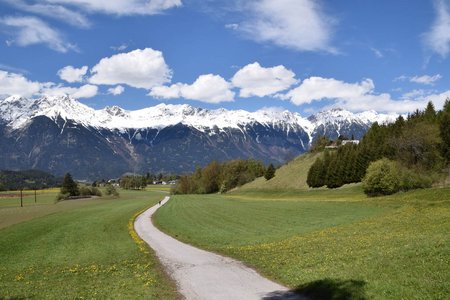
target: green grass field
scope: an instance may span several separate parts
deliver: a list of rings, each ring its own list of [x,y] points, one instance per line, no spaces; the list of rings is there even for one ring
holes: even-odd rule
[[[204,196],[176,196],[155,215],[155,223],[163,230],[179,239],[198,246],[239,259],[252,266],[265,275],[315,299],[449,299],[450,290],[450,188],[422,190],[381,198],[366,198],[358,184],[336,190],[289,191],[279,196],[276,191],[260,191],[247,189],[225,196],[214,195]]]
[[[120,191],[121,197],[116,199],[104,198],[85,200],[71,200],[54,204],[55,194],[49,193],[48,197],[34,204],[34,197],[23,208],[17,207],[17,199],[0,199],[0,220],[10,220],[2,223],[0,231],[0,299],[23,299],[28,298],[47,299],[134,299],[138,298],[151,299],[177,299],[176,288],[165,276],[153,253],[147,248],[137,244],[129,222],[137,212],[156,203],[163,197],[162,193],[142,191]],[[10,221],[15,219],[21,222]]]

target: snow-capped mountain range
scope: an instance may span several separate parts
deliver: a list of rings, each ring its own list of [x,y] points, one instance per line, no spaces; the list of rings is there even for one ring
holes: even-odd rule
[[[23,127],[35,117],[44,116],[54,120],[60,117],[65,120],[71,120],[84,126],[100,129],[119,130],[151,128],[160,129],[180,123],[194,128],[200,131],[210,128],[216,127],[220,129],[231,128],[240,128],[245,124],[259,123],[265,125],[300,126],[311,135],[318,126],[323,125],[349,122],[364,125],[369,125],[375,122],[381,123],[392,122],[398,116],[381,114],[374,111],[369,111],[357,114],[341,109],[334,109],[320,112],[305,119],[299,114],[275,108],[267,108],[252,112],[241,110],[230,110],[222,109],[210,110],[184,105],[161,104],[151,107],[133,111],[125,110],[117,106],[107,107],[100,110],[96,110],[87,106],[68,96],[47,96],[36,99],[28,99],[16,96],[12,96],[0,101],[0,119],[6,121],[7,125],[15,129]]]
[[[317,113],[307,118],[303,118],[300,114],[273,108],[262,109],[256,112],[220,109],[212,110],[197,108],[187,105],[173,105],[163,104],[139,110],[129,111],[116,106],[95,110],[67,96],[53,97],[47,96],[36,99],[28,99],[15,96],[0,100],[0,169],[22,169],[37,168],[59,175],[69,171],[78,178],[116,177],[126,172],[155,172],[184,173],[215,160],[243,159],[252,158],[280,164],[308,150],[311,143],[318,135],[325,135],[334,139],[341,135],[360,139],[374,122],[382,123],[394,121],[396,116],[379,114],[373,111],[355,114],[341,109],[334,109]]]

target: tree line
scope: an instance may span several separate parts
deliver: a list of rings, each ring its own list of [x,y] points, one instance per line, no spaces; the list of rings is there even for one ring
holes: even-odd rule
[[[447,98],[443,110],[437,112],[430,101],[424,111],[417,110],[406,118],[399,116],[395,122],[390,124],[382,124],[374,123],[358,145],[348,144],[340,147],[336,150],[325,150],[323,155],[316,160],[309,170],[307,180],[308,185],[315,188],[325,186],[329,188],[336,188],[349,183],[361,182],[367,174],[368,167],[374,162],[384,159],[384,163],[378,164],[377,170],[388,165],[392,168],[397,182],[392,192],[430,186],[442,173],[443,168],[450,164],[450,103]],[[373,191],[369,188],[365,191],[369,194],[379,194],[378,190]],[[323,139],[319,139],[320,143],[324,144]]]
[[[38,170],[11,171],[11,170],[0,170],[0,191],[5,190],[37,189],[47,188],[60,186],[63,178],[58,178],[46,172]]]
[[[249,182],[252,181],[258,177],[264,176],[268,179],[272,178],[275,173],[275,167],[271,164],[267,169],[262,162],[255,160],[234,160],[222,163],[214,161],[203,168],[197,168],[193,174],[181,177],[171,192],[177,194],[205,194],[221,192],[222,193]]]
[[[103,194],[99,188],[94,184],[90,185],[84,184],[78,184],[72,177],[70,173],[66,173],[64,177],[61,185],[60,192],[57,196],[57,201],[69,199],[85,198],[93,196],[101,197]],[[118,191],[116,190],[114,186],[110,184],[106,184],[104,192],[108,196],[113,196],[118,197],[119,195]]]

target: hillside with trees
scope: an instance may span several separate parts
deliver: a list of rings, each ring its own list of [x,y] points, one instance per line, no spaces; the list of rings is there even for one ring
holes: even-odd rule
[[[447,100],[442,111],[437,112],[430,101],[424,111],[418,110],[405,118],[400,115],[394,123],[381,125],[375,123],[366,134],[358,145],[350,144],[339,147],[335,150],[326,150],[314,163],[309,170],[307,180],[308,185],[315,188],[325,186],[329,188],[336,188],[349,183],[363,182],[364,191],[370,195],[391,194],[401,190],[429,187],[441,177],[445,175],[442,171],[449,167],[450,159],[450,102]]]
[[[253,180],[266,174],[270,177],[274,174],[275,170],[272,164],[267,170],[261,161],[254,160],[234,160],[221,163],[214,161],[203,168],[197,168],[195,172],[191,175],[181,177],[172,191],[175,194],[205,194],[221,192],[225,192],[237,187],[241,186]]]

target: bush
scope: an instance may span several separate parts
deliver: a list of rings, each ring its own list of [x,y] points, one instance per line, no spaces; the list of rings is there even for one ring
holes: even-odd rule
[[[371,163],[368,168],[365,176],[362,182],[364,191],[367,195],[371,196],[388,195],[393,194],[399,191],[401,187],[400,174],[399,169],[396,162],[384,158],[377,161]]]
[[[423,174],[412,170],[406,169],[402,169],[401,172],[401,190],[406,191],[415,189],[428,188],[432,186],[433,181],[432,177]]]
[[[79,192],[81,196],[86,196],[84,197],[91,196],[96,196],[101,197],[102,195],[101,191],[98,188],[89,186],[82,186],[80,187],[79,188]]]
[[[109,184],[107,184],[106,187],[105,194],[109,196],[113,196],[118,197],[119,195],[118,191],[117,190],[113,185]]]
[[[90,196],[91,194],[91,189],[90,191],[89,187],[85,186],[81,186],[80,188],[79,186],[79,192],[81,196]]]
[[[67,199],[70,195],[69,193],[58,193],[58,194],[56,198],[56,202],[60,202],[59,201]]]
[[[96,187],[91,187],[91,195],[97,196],[100,197],[102,196],[102,192]]]

